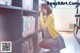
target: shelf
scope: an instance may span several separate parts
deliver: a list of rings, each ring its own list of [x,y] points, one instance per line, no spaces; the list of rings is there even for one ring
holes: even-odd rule
[[[26,16],[30,16],[33,15],[31,16],[38,15],[39,12],[34,10],[23,10],[23,15]]]
[[[77,37],[78,29],[80,29],[80,26],[79,26],[75,24],[75,27],[77,27],[75,30],[74,36],[80,45],[80,38]]]
[[[76,14],[75,17],[80,17],[80,14]]]
[[[25,16],[29,15],[30,16],[34,16],[35,18],[35,28],[36,28],[34,33],[30,35],[29,34],[29,38],[32,38],[33,40],[33,46],[36,46],[34,47],[33,48],[34,52],[32,53],[38,53],[38,51],[39,45],[38,47],[37,42],[38,36],[37,38],[38,34],[38,32],[41,30],[38,30],[38,20],[39,16],[38,11],[38,0],[33,0],[33,10],[27,10],[23,9],[22,5],[23,7],[22,3],[23,5],[23,0],[12,0],[11,5],[1,5],[0,3],[0,14],[2,18],[2,22],[4,22],[3,28],[5,28],[3,30],[5,31],[1,33],[7,32],[5,33],[8,33],[3,36],[2,35],[2,39],[0,39],[0,41],[12,41],[13,43],[13,49],[12,47],[13,51],[13,52],[10,53],[23,53],[26,51],[21,49],[24,49],[22,48],[22,44],[23,44],[25,40],[23,40],[27,38],[28,37],[23,38],[22,36],[23,28],[23,21],[22,17]]]
[[[21,7],[11,6],[4,5],[0,5],[0,8],[7,9],[11,9],[18,10],[22,10],[22,8]]]
[[[38,29],[40,30],[36,31],[33,33],[29,35],[27,36],[29,37],[24,37],[25,39],[33,36],[39,32],[44,31],[42,29]]]
[[[80,26],[79,26],[75,24],[75,27],[76,25],[79,29],[80,27]]]
[[[24,12],[36,13],[39,11],[31,10],[25,10],[23,9]]]

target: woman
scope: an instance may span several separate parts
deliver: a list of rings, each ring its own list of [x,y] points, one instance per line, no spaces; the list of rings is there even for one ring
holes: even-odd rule
[[[55,28],[54,21],[54,15],[53,17],[52,12],[50,8],[47,4],[42,4],[41,7],[40,20],[42,28],[44,31],[44,40],[39,43],[39,47],[40,45],[41,47],[50,49],[50,52],[48,53],[60,53],[60,50],[64,48],[65,48],[65,44],[63,39],[61,35],[59,33]]]

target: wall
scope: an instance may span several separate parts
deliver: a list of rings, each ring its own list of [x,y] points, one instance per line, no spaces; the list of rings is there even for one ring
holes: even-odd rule
[[[71,28],[74,23],[75,23],[75,19],[76,9],[72,9],[68,8],[65,9],[55,8],[54,7],[53,12],[55,19],[55,23],[57,30],[66,31],[73,31],[73,28]]]

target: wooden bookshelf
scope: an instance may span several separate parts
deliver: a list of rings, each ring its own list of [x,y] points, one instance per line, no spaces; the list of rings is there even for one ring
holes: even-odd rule
[[[12,0],[12,5],[10,6],[4,5],[0,5],[0,13],[3,17],[5,24],[5,26],[4,27],[7,34],[3,36],[0,36],[0,37],[4,39],[0,40],[1,41],[12,41],[13,45],[12,46],[12,52],[9,53],[22,53],[22,43],[23,45],[24,41],[27,41],[26,38],[29,38],[29,37],[24,38],[22,37],[23,27],[23,18],[21,17],[26,16],[34,16],[36,21],[35,22],[35,32],[34,33],[30,35],[30,38],[32,38],[33,42],[33,53],[38,53],[39,50],[38,49],[39,46],[37,44],[37,33],[39,32],[38,29],[38,16],[39,16],[38,12],[39,14],[38,9],[38,0],[33,0],[33,10],[24,10],[22,6],[23,6],[22,3],[23,0]]]
[[[76,14],[75,17],[80,17],[80,14]]]
[[[80,28],[80,26],[79,26],[75,24],[76,27]]]
[[[79,33],[78,35],[80,28],[80,15],[78,10],[80,10],[78,6],[77,10],[77,14],[75,15],[76,19],[76,24],[74,26],[74,35],[79,44],[80,44],[80,42]]]
[[[76,16],[76,22],[74,26],[74,35],[79,44],[80,44],[80,37],[79,39],[80,35],[79,33],[80,27],[80,7],[79,5],[76,9],[76,13],[75,18]],[[79,2],[80,2],[79,0],[76,1]]]
[[[75,31],[74,34],[76,39],[80,45],[80,38],[77,37],[77,35],[79,32],[78,31],[80,28],[80,26],[79,26],[75,24],[74,26],[76,27],[74,27]]]
[[[21,7],[11,6],[4,5],[0,5],[0,8],[6,9],[10,9],[14,10],[12,9],[18,10],[22,10],[22,8]]]
[[[39,15],[39,12],[35,10],[23,10],[23,14],[24,16],[28,15],[26,16],[30,16],[33,15],[31,16]]]

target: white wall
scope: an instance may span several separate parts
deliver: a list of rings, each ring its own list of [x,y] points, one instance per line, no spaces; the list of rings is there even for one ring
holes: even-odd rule
[[[76,9],[62,9],[58,8],[60,9],[55,8],[54,10],[53,8],[53,12],[55,19],[55,23],[57,30],[69,31],[73,31],[74,30],[69,28],[69,24],[74,24],[75,23],[75,19]]]

